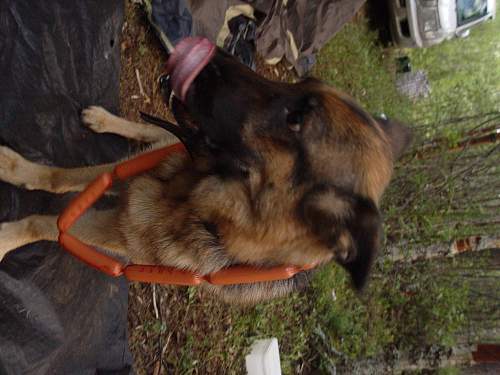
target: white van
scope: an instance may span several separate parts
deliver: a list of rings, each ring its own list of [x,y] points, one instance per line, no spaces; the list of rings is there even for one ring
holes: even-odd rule
[[[389,0],[391,23],[391,32],[394,42],[401,47],[427,47],[455,37],[465,37],[469,35],[470,28],[487,20],[495,17],[496,9],[496,0]]]

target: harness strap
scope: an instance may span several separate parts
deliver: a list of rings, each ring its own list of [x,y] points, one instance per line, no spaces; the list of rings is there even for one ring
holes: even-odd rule
[[[60,215],[57,222],[59,233],[58,241],[63,248],[78,259],[90,266],[113,277],[124,275],[128,280],[152,283],[193,286],[204,282],[216,285],[229,285],[281,280],[289,279],[299,272],[311,269],[315,265],[309,265],[301,267],[285,265],[268,268],[260,268],[248,266],[232,266],[207,275],[201,275],[197,273],[172,267],[153,265],[139,265],[131,264],[126,266],[115,259],[98,251],[93,247],[79,240],[68,232],[74,224],[112,185],[114,179],[124,180],[128,178],[152,169],[169,156],[173,154],[187,152],[181,142],[173,145],[148,152],[121,163],[115,167],[112,173],[107,172],[98,177],[73,199]]]

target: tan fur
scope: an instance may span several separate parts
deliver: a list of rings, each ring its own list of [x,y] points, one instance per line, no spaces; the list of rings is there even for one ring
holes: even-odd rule
[[[341,232],[333,249],[315,234],[317,229],[306,225],[298,212],[308,188],[307,184],[293,185],[296,160],[290,150],[246,126],[243,136],[245,141],[263,161],[259,167],[251,169],[246,180],[226,179],[205,172],[209,167],[203,160],[193,161],[186,155],[176,155],[163,162],[155,169],[131,179],[123,192],[122,205],[114,210],[100,212],[91,210],[78,223],[73,232],[84,241],[125,257],[134,263],[167,265],[192,270],[204,274],[216,271],[233,264],[247,264],[267,266],[282,264],[304,265],[326,263],[334,258],[347,259],[354,240],[346,229]],[[320,84],[315,90],[322,102],[322,108],[312,114],[304,125],[304,135],[318,122],[326,123],[328,135],[306,143],[311,173],[354,193],[378,203],[392,172],[392,162],[387,139],[375,121],[365,119],[347,96]],[[98,174],[112,169],[115,164],[85,168],[64,169],[33,164],[8,148],[0,147],[0,179],[30,189],[41,189],[58,193],[80,190]],[[91,107],[83,111],[83,120],[93,131],[114,133],[141,141],[152,142],[156,148],[172,142],[172,137],[162,129],[148,125],[133,123],[119,118],[99,107]],[[43,239],[56,241],[56,217],[34,215],[20,221],[0,224],[0,261],[7,252],[25,244]],[[205,286],[226,300],[242,302],[252,302],[284,295],[308,275],[303,274],[290,281],[223,287]],[[348,220],[352,214],[350,203],[333,192],[319,195],[310,203],[320,211],[331,212],[340,220]],[[215,225],[217,234],[211,232],[210,225]],[[260,120],[256,117],[251,120],[254,124]]]
[[[325,108],[331,112],[327,114],[335,126],[336,135],[335,144],[325,144],[323,150],[316,150],[316,154],[325,155],[336,160],[339,166],[344,166],[336,172],[344,176],[355,171],[356,175],[356,181],[354,185],[354,192],[369,197],[378,204],[383,192],[387,186],[392,175],[393,163],[387,138],[380,128],[379,124],[373,120],[368,123],[362,118],[353,113],[351,106],[362,110],[350,97],[328,86],[322,86],[324,93]],[[330,164],[318,158],[317,162],[328,166]],[[336,155],[333,155],[324,149],[336,150]],[[341,180],[341,176],[335,176],[335,180]]]
[[[4,146],[0,146],[0,180],[16,185],[21,186],[29,190],[42,190],[55,193],[64,193],[74,191],[81,191],[91,181],[101,174],[108,171],[112,170],[117,163],[112,163],[93,167],[73,168],[69,169],[53,167],[37,164],[30,162],[14,151]]]
[[[147,143],[155,143],[161,140],[162,144],[172,144],[177,142],[177,140],[174,136],[155,126],[133,122],[124,119],[116,116],[110,113],[101,107],[96,106],[92,106],[82,111],[82,121],[90,127],[94,131],[98,133],[111,133],[123,136],[123,137]]]

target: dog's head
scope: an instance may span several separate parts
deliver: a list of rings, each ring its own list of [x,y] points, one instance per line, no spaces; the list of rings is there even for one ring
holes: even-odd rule
[[[381,218],[378,207],[379,201],[390,179],[394,161],[404,152],[410,141],[410,130],[395,121],[376,119],[359,107],[350,97],[315,79],[310,78],[294,84],[274,82],[261,77],[219,49],[187,91],[184,101],[173,98],[172,109],[195,163],[208,176],[192,194],[192,199],[198,200],[199,215],[215,229],[232,263],[269,266],[279,264],[321,264],[335,259],[351,274],[354,286],[358,289],[363,287],[380,243],[381,233]],[[293,281],[281,284],[282,291],[275,291],[273,286],[261,286],[266,292],[258,291],[246,299],[253,300],[261,298],[260,293],[268,297],[280,295],[299,284],[302,276],[297,276]],[[237,287],[225,287],[228,293],[236,293]],[[163,89],[169,92],[167,80],[162,80]]]

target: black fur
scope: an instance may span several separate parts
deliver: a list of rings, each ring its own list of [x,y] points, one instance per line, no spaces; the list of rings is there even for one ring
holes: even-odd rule
[[[380,246],[382,230],[382,222],[380,214],[376,206],[373,201],[357,196],[355,200],[354,209],[354,214],[351,219],[347,221],[347,227],[355,243],[355,256],[350,258],[348,262],[341,263],[346,270],[350,273],[354,287],[360,291],[365,285]]]
[[[317,185],[305,194],[300,206],[299,215],[316,235],[322,241],[335,252],[339,252],[344,244],[339,241],[341,235],[348,233],[351,237],[348,243],[347,256],[343,257],[337,256],[337,262],[343,266],[350,274],[354,287],[358,290],[362,289],[366,283],[372,265],[380,246],[381,228],[381,218],[378,210],[374,202],[358,195],[353,194],[332,185]],[[339,211],[329,211],[324,209],[329,205],[319,205],[317,200],[329,200],[339,200],[336,205],[333,201],[330,207],[344,207]]]

